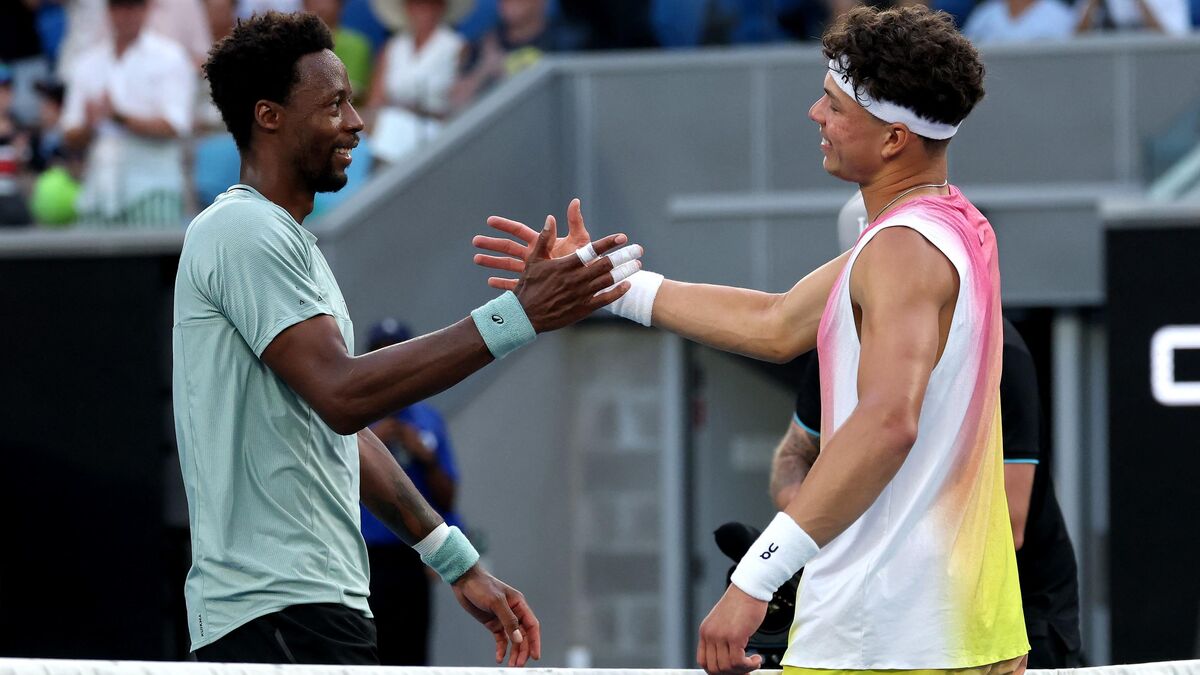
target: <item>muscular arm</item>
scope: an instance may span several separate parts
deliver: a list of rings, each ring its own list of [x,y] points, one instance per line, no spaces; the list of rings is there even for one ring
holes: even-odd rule
[[[785,511],[822,547],[856,521],[872,504],[901,467],[915,441],[924,393],[944,342],[943,322],[952,314],[958,287],[958,278],[949,260],[915,231],[899,227],[882,230],[860,254],[851,279],[851,298],[861,311],[861,350],[858,379],[859,404],[841,428],[830,438]]]
[[[769,485],[769,493],[773,503],[781,510],[786,509],[816,460],[820,449],[813,436],[793,421],[774,452]]]
[[[775,294],[732,287],[664,281],[654,301],[652,321],[654,325],[715,348],[778,363],[785,362],[815,347],[817,329],[831,289],[849,256],[849,251],[825,264],[802,279],[787,293]]]
[[[309,404],[333,430],[343,434],[355,433],[391,412],[433,395],[455,384],[494,360],[472,319],[468,317],[440,331],[356,357],[348,353],[335,320],[330,315],[319,315],[290,327],[279,334],[263,352],[262,360]]]
[[[411,544],[420,541],[444,521],[423,498],[382,441],[369,429],[363,429],[357,433],[360,464],[360,499],[370,512],[393,531]]]
[[[1026,524],[1029,512],[1033,485],[1037,465],[1024,463],[1006,463],[1004,467],[1005,487],[1009,513],[1013,533],[1015,550],[1020,550],[1023,545]]]

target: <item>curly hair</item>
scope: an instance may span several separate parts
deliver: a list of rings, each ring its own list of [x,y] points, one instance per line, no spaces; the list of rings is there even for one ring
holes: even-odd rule
[[[822,36],[823,53],[831,60],[844,59],[850,80],[876,100],[887,100],[908,107],[927,119],[948,124],[959,124],[983,97],[984,66],[976,49],[956,28],[950,15],[918,5],[884,10],[863,6],[852,9],[837,20]]]
[[[261,99],[285,105],[299,79],[296,63],[305,55],[333,48],[332,36],[326,25],[314,14],[298,13],[288,14],[271,11],[239,22],[231,34],[214,45],[203,68],[210,85],[212,98],[239,149],[246,150],[249,146],[254,118],[254,105]]]

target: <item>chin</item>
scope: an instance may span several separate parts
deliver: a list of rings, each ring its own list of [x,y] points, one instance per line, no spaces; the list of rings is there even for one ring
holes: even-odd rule
[[[322,176],[315,181],[313,185],[313,191],[319,193],[337,192],[347,185],[348,177],[345,173],[333,173]]]

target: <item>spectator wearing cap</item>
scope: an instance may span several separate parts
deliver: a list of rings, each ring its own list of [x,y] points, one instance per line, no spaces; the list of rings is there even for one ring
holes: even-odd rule
[[[418,555],[364,508],[362,512],[362,532],[368,548],[371,577],[371,604],[377,630],[380,661],[382,665],[427,666],[429,630],[431,623],[430,578]],[[417,402],[372,425],[371,429],[392,452],[420,493],[449,525],[465,528],[454,506],[458,477],[452,449],[444,421],[435,408],[425,402]],[[390,317],[373,326],[369,338],[371,352],[412,338],[409,328]]]
[[[463,17],[471,8],[471,0],[373,0],[372,6],[380,21],[396,33],[385,45],[378,59],[366,108],[370,129],[372,152],[377,159],[393,163],[437,134],[450,112],[449,96],[463,55],[465,41],[447,25]]]
[[[1130,31],[1141,31],[1172,36],[1186,35],[1191,30],[1189,0],[1077,0],[1075,7],[1078,18],[1076,29],[1078,33],[1107,30]]]
[[[147,0],[108,0],[112,37],[81,54],[68,82],[62,124],[67,147],[87,154],[84,182],[78,207],[81,224],[105,226],[124,225],[146,227],[181,224],[183,213],[184,175],[182,139],[191,133],[196,82],[194,69],[182,47],[144,28],[147,14]]]

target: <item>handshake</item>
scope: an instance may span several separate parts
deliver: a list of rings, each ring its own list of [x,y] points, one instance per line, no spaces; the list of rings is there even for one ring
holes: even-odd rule
[[[627,245],[628,237],[623,234],[611,235],[593,242],[585,227],[579,199],[573,199],[568,208],[568,236],[559,240],[555,218],[549,215],[540,233],[522,223],[498,216],[491,216],[487,222],[490,227],[513,236],[518,240],[480,235],[473,238],[473,245],[499,255],[476,254],[473,262],[483,267],[517,274],[518,278],[491,276],[487,282],[492,287],[514,293],[536,333],[559,329],[579,321],[604,306],[615,314],[650,326],[654,298],[663,279],[661,275],[641,271],[641,245]]]

